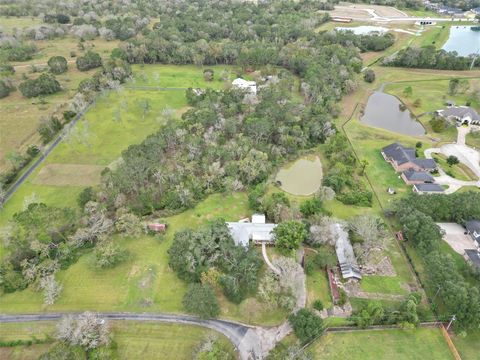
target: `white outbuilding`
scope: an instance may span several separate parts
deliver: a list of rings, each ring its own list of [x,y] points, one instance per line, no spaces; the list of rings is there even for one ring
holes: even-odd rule
[[[257,86],[255,81],[248,81],[241,78],[235,78],[237,79],[233,80],[232,85],[236,88],[244,90],[252,94],[257,94]]]

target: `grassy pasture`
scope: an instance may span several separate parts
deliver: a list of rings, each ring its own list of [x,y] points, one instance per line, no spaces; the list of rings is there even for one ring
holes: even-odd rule
[[[222,335],[208,329],[196,326],[161,323],[157,322],[113,321],[109,324],[113,340],[117,343],[118,359],[130,359],[137,358],[141,354],[142,359],[149,360],[158,359],[160,355],[162,359],[191,359],[197,347],[203,340],[210,336],[217,337],[223,349],[227,350],[231,355],[235,356],[235,349],[228,339]],[[54,335],[56,322],[36,322],[31,323],[3,324],[0,328],[0,341],[41,339]],[[38,345],[9,347],[0,348],[0,358],[5,359],[37,359],[39,355],[47,351],[52,343]]]
[[[407,330],[364,331],[360,332],[328,333],[319,340],[314,343],[310,348],[314,353],[315,359],[330,360],[340,359],[365,360],[370,359],[385,360],[394,359],[398,360],[425,359],[432,359],[441,360],[454,359],[439,329],[419,328],[420,329]]]

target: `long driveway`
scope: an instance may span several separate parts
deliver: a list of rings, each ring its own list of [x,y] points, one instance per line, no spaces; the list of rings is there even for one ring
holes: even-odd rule
[[[261,339],[258,335],[255,327],[253,327],[232,321],[218,320],[204,320],[191,316],[186,315],[164,314],[140,313],[128,313],[107,312],[103,313],[99,313],[99,317],[110,320],[155,321],[168,323],[185,324],[205,327],[216,331],[224,335],[234,344],[238,351],[241,359],[262,359],[265,352],[261,344]],[[43,321],[58,321],[61,317],[71,313],[43,313],[41,314],[22,314],[0,315],[0,323],[13,323]]]

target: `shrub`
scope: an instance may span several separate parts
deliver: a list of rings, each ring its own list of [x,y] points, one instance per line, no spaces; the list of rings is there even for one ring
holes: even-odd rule
[[[33,158],[35,156],[40,152],[40,150],[37,145],[32,144],[28,147],[27,151],[27,155]]]
[[[303,344],[307,342],[316,338],[323,333],[324,327],[322,319],[316,315],[310,310],[306,309],[301,309],[296,313],[290,315],[288,319],[293,328],[295,334]]]
[[[66,59],[62,56],[54,56],[49,59],[47,63],[49,67],[51,72],[54,74],[61,74],[67,71],[68,69],[68,64]]]
[[[373,83],[375,81],[376,77],[374,70],[368,69],[364,72],[364,80],[369,83]]]
[[[43,73],[36,79],[29,79],[23,82],[18,86],[23,96],[28,97],[26,98],[36,97],[40,95],[46,95],[55,93],[61,90],[60,84],[53,75]]]
[[[0,80],[0,99],[3,98],[7,97],[13,90],[14,89],[8,82],[4,80]]]
[[[79,71],[86,71],[94,68],[99,67],[102,65],[102,60],[99,54],[91,51],[89,51],[82,57],[78,57],[76,61],[76,65]]]
[[[300,211],[304,217],[309,217],[316,214],[320,213],[322,210],[322,201],[318,198],[314,198],[304,201],[300,206]]]
[[[317,299],[318,300],[315,300],[313,304],[313,308],[318,311],[322,311],[324,308],[324,306],[321,300]]]
[[[372,206],[372,201],[373,195],[371,191],[351,190],[349,192],[337,195],[337,199],[341,202],[347,205],[352,205],[365,206],[369,207]]]
[[[220,311],[220,307],[216,298],[215,294],[213,290],[209,285],[204,285],[195,283],[190,285],[183,299],[183,305],[186,311],[194,314],[204,319],[213,318],[217,317]]]
[[[77,201],[77,203],[81,209],[82,209],[86,206],[84,205],[90,201],[94,200],[94,192],[92,187],[87,187],[83,189],[78,196]]]

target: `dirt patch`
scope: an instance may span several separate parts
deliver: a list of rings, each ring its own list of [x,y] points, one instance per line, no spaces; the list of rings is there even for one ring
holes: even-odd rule
[[[372,5],[356,4],[354,5],[343,5],[335,6],[334,10],[329,12],[332,17],[349,17],[359,19],[371,19],[375,18],[374,14],[379,17],[393,17],[397,18],[402,17],[406,17],[406,14],[399,10],[392,7],[384,6]]]
[[[33,184],[59,186],[89,186],[99,184],[101,179],[101,173],[104,168],[103,166],[93,165],[67,164],[50,164],[43,167],[33,181]]]
[[[382,250],[376,249],[378,250],[372,252],[367,260],[366,264],[361,266],[361,270],[362,274],[367,275],[389,276],[396,277],[396,272],[393,266],[389,257],[384,254]]]

